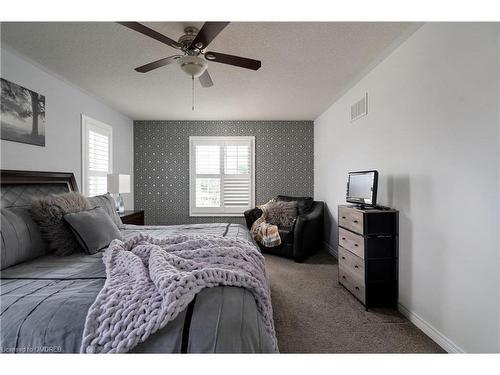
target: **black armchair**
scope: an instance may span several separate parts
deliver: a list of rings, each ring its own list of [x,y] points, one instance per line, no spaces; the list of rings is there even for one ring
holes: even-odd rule
[[[281,240],[281,245],[274,247],[266,247],[261,244],[258,244],[263,252],[279,255],[291,258],[298,262],[302,262],[310,255],[317,251],[321,245],[323,230],[324,203],[319,201],[313,201],[312,198],[302,198],[296,197],[278,196],[277,200],[296,200],[299,202],[298,207],[298,216],[292,228],[279,228]],[[262,211],[258,208],[247,210],[244,214],[248,229],[250,229],[253,223],[262,215]]]

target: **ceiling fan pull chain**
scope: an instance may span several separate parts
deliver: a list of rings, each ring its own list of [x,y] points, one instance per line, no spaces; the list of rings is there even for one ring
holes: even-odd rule
[[[195,96],[194,89],[195,91],[194,84],[194,76],[192,76],[192,111],[194,111],[194,106],[195,104],[194,105]]]

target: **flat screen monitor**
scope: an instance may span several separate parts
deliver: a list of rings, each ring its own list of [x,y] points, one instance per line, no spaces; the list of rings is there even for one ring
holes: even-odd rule
[[[378,171],[374,170],[369,171],[349,172],[348,176],[346,200],[349,203],[357,204],[363,206],[376,206],[378,175]]]

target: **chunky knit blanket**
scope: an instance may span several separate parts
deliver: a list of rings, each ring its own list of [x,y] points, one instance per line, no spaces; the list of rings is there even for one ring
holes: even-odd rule
[[[168,238],[158,238],[143,234],[139,234],[125,241],[114,240],[103,255],[107,277],[105,285],[88,311],[82,341],[81,352],[92,353],[119,353],[126,352],[162,328],[188,306],[198,292],[203,289],[221,285],[245,287],[253,294],[267,331],[271,338],[276,352],[278,350],[272,315],[270,292],[263,257],[252,243],[241,239],[210,236],[179,236]]]

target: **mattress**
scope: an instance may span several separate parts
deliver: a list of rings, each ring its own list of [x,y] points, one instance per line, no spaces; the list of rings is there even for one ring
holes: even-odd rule
[[[0,323],[0,351],[6,353],[79,353],[86,314],[105,282],[105,270],[100,254],[86,255],[82,253],[64,257],[48,255],[5,269],[1,272]],[[220,286],[202,290],[188,307],[165,327],[134,348],[131,352],[144,353],[264,353],[273,352],[271,340],[258,313],[254,298],[248,290],[236,287]],[[235,237],[251,240],[248,230],[241,225],[216,223],[168,226],[140,226],[126,225],[122,231],[123,237],[128,238],[140,232],[162,237],[180,234],[194,235],[199,234]]]

